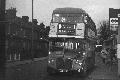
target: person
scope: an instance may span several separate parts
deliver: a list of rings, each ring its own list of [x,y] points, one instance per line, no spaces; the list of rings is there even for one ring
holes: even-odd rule
[[[105,64],[105,60],[107,57],[108,52],[107,52],[105,48],[103,48],[101,52],[101,55],[103,63]]]
[[[110,58],[112,62],[116,57],[115,55],[116,51],[116,50],[111,48],[110,51]]]

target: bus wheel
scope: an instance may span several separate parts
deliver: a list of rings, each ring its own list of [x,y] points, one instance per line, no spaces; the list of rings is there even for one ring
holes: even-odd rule
[[[56,72],[54,70],[48,67],[47,70],[47,71],[49,75],[52,75]]]

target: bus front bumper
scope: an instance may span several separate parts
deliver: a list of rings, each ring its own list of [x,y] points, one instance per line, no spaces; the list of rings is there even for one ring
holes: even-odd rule
[[[65,69],[59,69],[49,66],[48,66],[47,70],[51,71],[51,72],[55,71],[53,72],[62,72],[60,73],[65,72],[82,72],[83,71],[83,67],[82,66],[78,68]]]

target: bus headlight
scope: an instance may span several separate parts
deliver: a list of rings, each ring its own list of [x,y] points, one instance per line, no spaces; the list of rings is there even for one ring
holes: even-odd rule
[[[51,59],[47,61],[49,62],[47,63],[52,63],[56,60],[53,59]]]
[[[76,61],[75,63],[81,65],[82,65],[81,61],[77,60]]]
[[[82,65],[82,63],[79,63],[79,65]]]
[[[83,52],[83,56],[84,55],[87,53]]]
[[[74,63],[78,64],[80,62],[77,61]]]

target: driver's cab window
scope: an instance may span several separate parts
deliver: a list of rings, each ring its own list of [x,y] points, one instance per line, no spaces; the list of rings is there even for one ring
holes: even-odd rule
[[[69,41],[65,42],[65,49],[73,49],[74,47],[73,46],[73,42],[72,41]]]
[[[85,49],[85,44],[81,42],[76,42],[76,47],[75,45],[76,48],[74,49],[78,49],[83,50]]]
[[[63,46],[64,46],[63,42],[58,42],[52,41],[54,42],[50,42],[50,51],[54,51],[52,52],[57,51],[62,51],[63,50]]]

